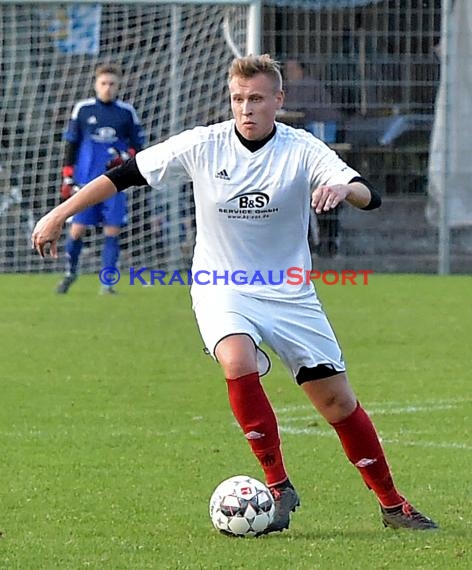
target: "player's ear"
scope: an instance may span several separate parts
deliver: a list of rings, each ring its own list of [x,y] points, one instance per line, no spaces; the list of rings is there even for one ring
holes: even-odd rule
[[[283,105],[285,97],[285,94],[283,90],[281,90],[277,92],[276,97],[278,105],[277,109],[281,109]]]

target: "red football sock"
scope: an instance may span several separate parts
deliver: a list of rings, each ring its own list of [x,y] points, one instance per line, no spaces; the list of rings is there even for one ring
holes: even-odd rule
[[[255,372],[235,379],[226,379],[228,390],[229,401],[233,412],[264,472],[267,485],[272,486],[285,481],[288,477],[284,466],[277,422],[274,412],[260,382],[259,374]]]
[[[373,423],[363,408],[358,402],[356,409],[345,419],[331,424],[338,434],[347,457],[358,469],[366,485],[375,492],[381,504],[386,507],[398,505],[402,503],[404,499],[396,489],[380,442]]]

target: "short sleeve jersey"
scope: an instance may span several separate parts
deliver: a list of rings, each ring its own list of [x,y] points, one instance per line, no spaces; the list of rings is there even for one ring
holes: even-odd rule
[[[138,153],[136,157],[138,169],[150,185],[157,188],[169,181],[193,181],[197,230],[192,273],[205,275],[205,286],[228,286],[258,297],[303,296],[313,291],[313,284],[304,282],[296,285],[287,283],[287,271],[292,267],[311,270],[311,257],[307,238],[308,234],[311,193],[318,185],[347,183],[360,174],[344,163],[338,155],[325,144],[306,131],[276,122],[276,134],[259,150],[252,152],[243,145],[236,134],[234,119],[220,123],[183,132]],[[241,285],[239,277],[248,275],[248,283]],[[241,272],[236,279],[231,278],[234,272]],[[279,284],[281,271],[285,277]],[[193,288],[201,286],[194,281]]]
[[[130,147],[138,150],[142,148],[144,141],[144,135],[136,112],[133,106],[120,100],[105,103],[93,97],[75,104],[70,121],[64,136],[65,140],[78,146],[74,174],[75,183],[84,184],[104,173],[106,169],[106,165],[114,156],[118,152],[126,151]]]

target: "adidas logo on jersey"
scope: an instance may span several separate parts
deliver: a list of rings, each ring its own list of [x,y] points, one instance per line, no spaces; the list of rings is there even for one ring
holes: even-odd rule
[[[230,178],[225,168],[222,170],[216,173],[215,178],[226,180],[230,180]]]

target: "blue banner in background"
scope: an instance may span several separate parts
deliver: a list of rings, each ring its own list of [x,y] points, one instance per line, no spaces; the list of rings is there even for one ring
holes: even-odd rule
[[[54,11],[51,18],[51,30],[53,34],[55,46],[62,53],[77,55],[96,55],[99,53],[100,35],[101,11],[101,5],[97,4],[72,4]]]

